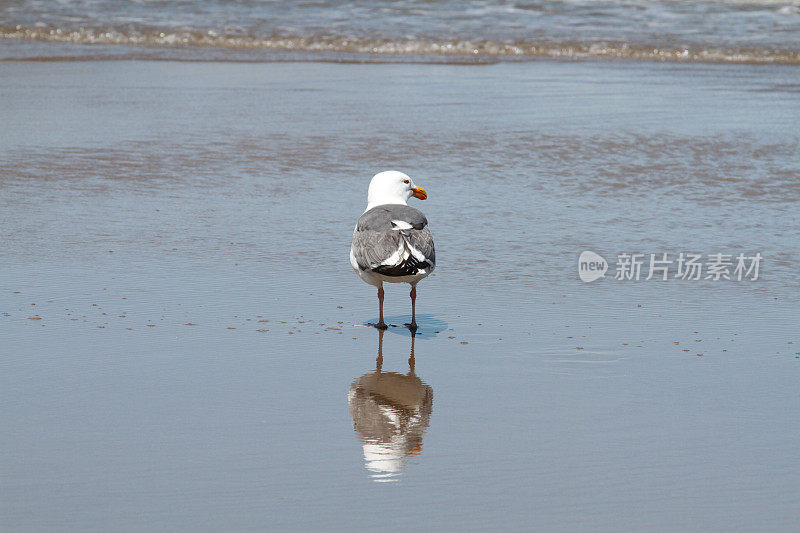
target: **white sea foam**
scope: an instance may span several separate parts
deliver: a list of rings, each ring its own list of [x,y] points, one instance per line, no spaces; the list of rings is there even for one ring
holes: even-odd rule
[[[14,28],[0,29],[0,38],[21,40],[83,44],[121,45],[159,47],[198,47],[234,50],[241,49],[276,51],[351,54],[367,54],[376,59],[387,56],[399,59],[403,56],[426,57],[445,62],[461,62],[468,58],[486,61],[521,60],[543,58],[589,59],[594,58],[608,58],[692,62],[769,63],[800,64],[800,51],[788,49],[766,49],[735,47],[677,47],[606,42],[500,42],[488,40],[366,39],[320,36],[293,36],[279,35],[267,37],[221,35],[213,31],[152,32],[82,29],[76,30],[65,30],[61,28],[29,28],[18,26]],[[182,59],[179,52],[173,49],[170,58]]]

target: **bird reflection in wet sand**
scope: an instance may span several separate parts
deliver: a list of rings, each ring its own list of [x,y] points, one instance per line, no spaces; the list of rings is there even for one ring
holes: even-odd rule
[[[382,371],[383,357],[382,352],[384,331],[378,330],[378,353],[375,372],[365,374],[354,381],[348,393],[348,403],[355,430],[362,440],[365,463],[375,481],[396,481],[406,464],[406,458],[421,453],[423,434],[428,427],[432,411],[433,389],[415,375],[414,336],[411,337],[411,354],[408,360],[409,372],[405,374]]]

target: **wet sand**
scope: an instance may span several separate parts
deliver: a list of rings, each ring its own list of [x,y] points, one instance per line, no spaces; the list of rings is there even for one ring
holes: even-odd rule
[[[789,530],[798,520],[797,387],[800,359],[797,264],[799,71],[788,67],[545,62],[483,66],[104,62],[2,62],[0,213],[0,309],[1,347],[0,525],[9,530],[342,529],[377,527],[485,528],[567,530]],[[378,358],[379,333],[363,325],[377,318],[376,296],[351,272],[347,259],[353,224],[365,205],[367,183],[373,172],[391,167],[408,172],[430,197],[416,205],[427,213],[437,244],[438,270],[419,286],[420,333],[414,340],[402,326],[388,329]],[[577,257],[585,249],[613,258],[619,253],[762,253],[762,278],[756,281],[601,281],[584,284],[577,277]],[[409,321],[407,288],[388,287],[386,310],[393,325]]]

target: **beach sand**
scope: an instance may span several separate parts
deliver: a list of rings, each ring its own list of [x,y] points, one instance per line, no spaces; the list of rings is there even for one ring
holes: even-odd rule
[[[798,289],[798,69],[779,66],[550,61],[482,66],[393,64],[11,61],[1,63],[0,276],[0,450],[0,526],[8,531],[348,529],[376,528],[596,530],[789,530],[800,520],[797,451],[800,361]],[[412,204],[426,213],[437,244],[437,271],[418,287],[419,332],[410,371],[411,334],[392,326],[383,339],[381,371],[393,373],[381,383],[375,375],[379,333],[365,325],[378,315],[375,290],[358,279],[347,264],[350,239],[373,173],[392,168],[404,171],[429,192],[429,200]],[[614,280],[613,266],[604,279],[585,284],[578,279],[578,255],[589,249],[616,263],[618,253],[762,254],[759,280]],[[400,326],[410,315],[407,286],[390,286],[385,304],[389,322]]]

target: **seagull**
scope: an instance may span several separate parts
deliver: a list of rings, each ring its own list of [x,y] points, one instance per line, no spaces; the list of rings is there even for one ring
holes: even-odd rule
[[[384,289],[383,282],[396,283],[409,283],[411,287],[412,318],[408,328],[414,333],[417,328],[415,316],[416,284],[431,273],[435,267],[435,252],[433,239],[423,212],[407,205],[407,200],[413,197],[424,200],[428,197],[424,188],[417,187],[409,176],[399,171],[385,171],[375,175],[369,185],[367,207],[358,220],[354,232],[350,255],[351,266],[362,280],[378,288],[379,321],[376,327],[382,330],[387,328],[383,318]]]

